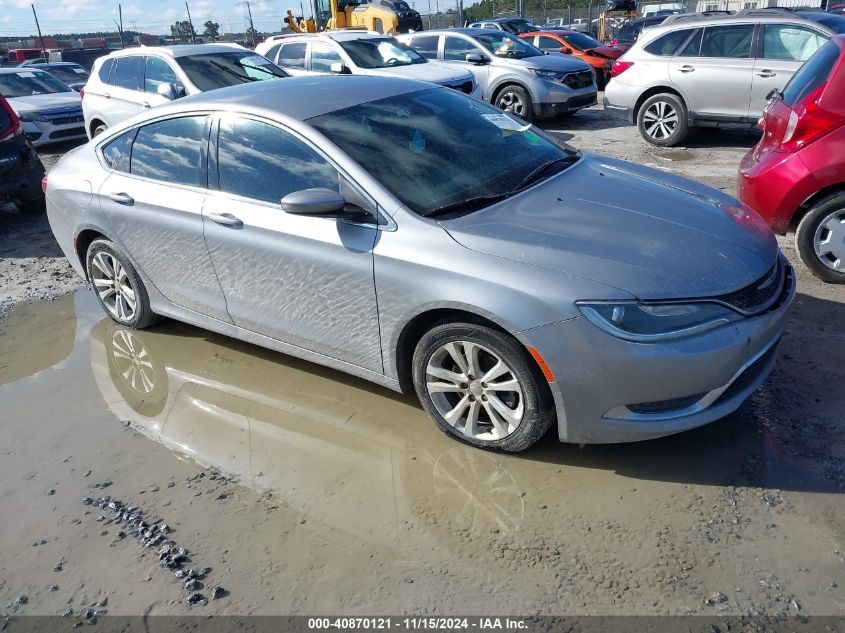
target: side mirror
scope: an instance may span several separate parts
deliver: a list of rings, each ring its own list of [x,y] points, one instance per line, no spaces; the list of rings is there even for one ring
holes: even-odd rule
[[[158,85],[156,93],[168,100],[175,100],[177,95],[174,85],[171,83],[163,83]]]
[[[346,65],[341,62],[335,62],[330,65],[330,72],[336,74],[351,74],[350,69]]]
[[[336,217],[341,215],[346,204],[346,200],[337,192],[323,188],[313,188],[290,193],[281,199],[281,207],[285,212],[296,215],[324,217]]]
[[[482,65],[488,63],[489,61],[485,56],[479,53],[468,53],[465,57],[465,61],[473,64]]]

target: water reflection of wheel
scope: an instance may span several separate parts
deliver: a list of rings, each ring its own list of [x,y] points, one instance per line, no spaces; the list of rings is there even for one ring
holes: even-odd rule
[[[484,533],[495,527],[505,534],[514,532],[524,519],[524,505],[523,492],[514,478],[500,462],[490,455],[471,448],[455,447],[444,452],[437,458],[433,470],[433,481],[435,492],[448,517],[457,527],[470,530],[475,533]]]
[[[157,364],[138,334],[129,329],[117,328],[112,332],[111,337],[106,339],[106,350],[110,374],[115,385],[128,404],[139,414],[149,417],[157,416],[164,409],[168,392],[168,379],[163,365]]]

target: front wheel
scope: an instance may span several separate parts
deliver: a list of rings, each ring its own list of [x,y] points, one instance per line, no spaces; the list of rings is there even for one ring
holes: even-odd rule
[[[689,132],[686,107],[679,97],[670,93],[661,93],[648,98],[639,109],[637,116],[638,129],[642,137],[651,144],[662,147],[668,147],[676,145],[685,139]]]
[[[413,357],[413,378],[416,391],[422,406],[444,432],[466,443],[485,449],[513,452],[525,450],[539,440],[555,420],[554,404],[549,386],[536,364],[519,342],[509,335],[483,325],[463,322],[445,322],[436,326],[424,335],[418,344]]]
[[[797,228],[795,238],[796,248],[802,260],[815,276],[827,282],[841,284],[845,283],[845,193],[838,193],[824,198],[814,205],[801,220]]]
[[[530,95],[525,89],[519,86],[512,85],[504,88],[496,95],[495,104],[498,108],[516,115],[523,119],[527,122],[531,122],[533,118],[533,107]]]
[[[141,329],[149,326],[156,322],[158,318],[151,310],[147,292],[140,278],[126,257],[119,251],[114,243],[105,239],[95,239],[89,247],[86,258],[88,277],[101,304],[110,318],[120,324],[132,328]]]

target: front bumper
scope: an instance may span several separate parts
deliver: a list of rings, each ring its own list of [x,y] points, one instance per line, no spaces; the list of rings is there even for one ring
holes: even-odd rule
[[[546,88],[539,96],[534,105],[534,112],[536,117],[542,119],[570,113],[584,108],[594,106],[597,102],[597,92],[595,83],[589,87],[577,90],[571,89],[557,82],[544,81]]]
[[[33,145],[37,146],[64,141],[79,140],[88,140],[81,114],[76,122],[61,124],[54,124],[50,122],[34,121],[26,121],[22,123],[24,133]]]
[[[632,343],[609,335],[582,317],[521,332],[528,343],[539,350],[556,379],[550,385],[555,397],[560,441],[574,443],[612,443],[644,440],[672,434],[710,423],[735,411],[766,378],[775,361],[775,348],[784,331],[795,290],[795,274],[787,263],[787,279],[777,303],[767,312],[693,337],[654,344]]]

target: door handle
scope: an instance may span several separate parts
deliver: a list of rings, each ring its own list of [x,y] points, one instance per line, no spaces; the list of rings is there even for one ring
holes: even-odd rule
[[[113,201],[119,204],[127,206],[132,206],[134,203],[134,199],[126,193],[111,193],[108,197]]]
[[[148,109],[151,107],[150,103],[148,102],[144,102],[141,104],[143,108]]]
[[[773,71],[768,69],[765,69],[755,73],[761,77],[767,78],[776,76],[776,72]]]
[[[681,72],[686,73],[692,72],[696,69],[694,67],[689,65],[684,65],[686,66],[682,66],[677,69]]]
[[[243,221],[231,214],[227,213],[219,214],[213,213],[208,216],[210,220],[220,225],[235,228],[239,228],[243,227]]]
[[[104,98],[109,99],[111,98],[111,95],[108,93],[104,93],[103,96]]]

